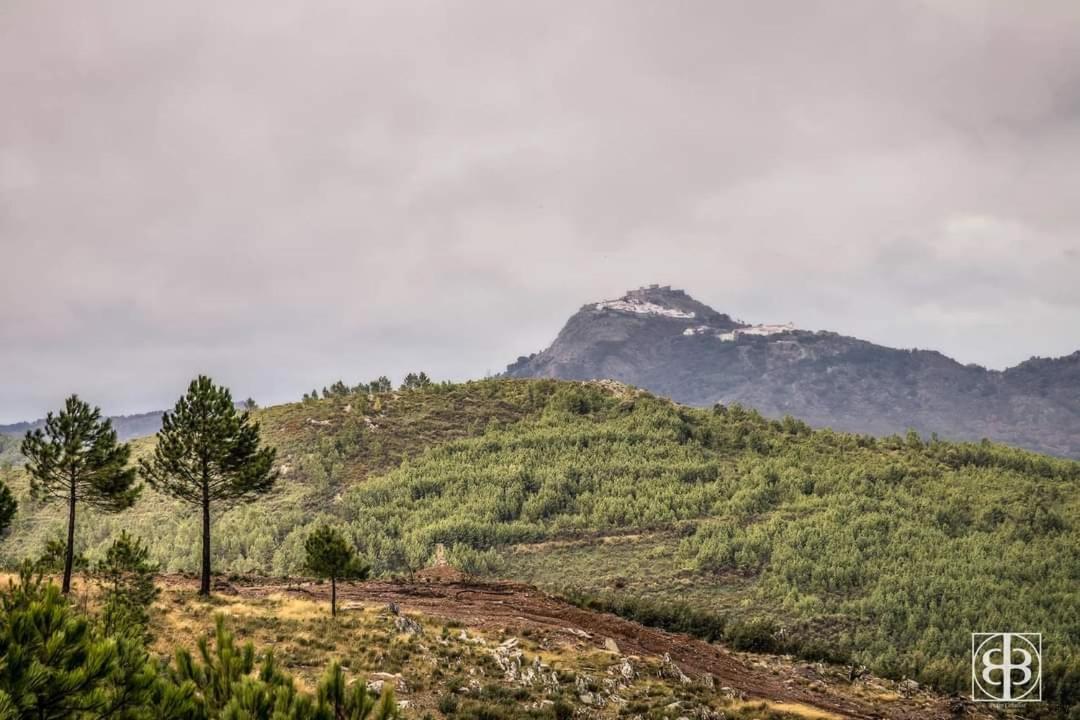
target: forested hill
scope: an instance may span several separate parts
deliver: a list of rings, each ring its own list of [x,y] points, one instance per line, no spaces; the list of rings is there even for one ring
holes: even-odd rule
[[[589,303],[571,317],[549,347],[510,365],[505,373],[511,377],[547,377],[567,379],[613,378],[690,405],[709,406],[716,402],[741,402],[777,419],[789,413],[819,427],[883,435],[915,428],[925,435],[936,433],[945,438],[977,441],[986,438],[1060,456],[1080,458],[1080,351],[1057,359],[1034,359],[1003,372],[962,364],[936,351],[895,349],[831,332],[813,332],[785,324],[751,325],[734,320],[674,289],[653,286],[629,292],[619,299]]]
[[[797,419],[770,420],[737,405],[690,409],[619,384],[497,379],[368,396],[349,392],[256,412],[267,438],[278,447],[282,476],[275,495],[216,517],[214,555],[221,571],[292,575],[303,572],[303,541],[314,522],[338,524],[356,543],[378,574],[408,572],[429,565],[440,543],[453,563],[470,571],[521,579],[644,620],[724,638],[741,646],[789,651],[866,665],[882,673],[959,690],[966,682],[970,633],[1004,626],[1039,630],[1053,649],[1050,693],[1075,693],[1080,685],[1080,597],[1076,592],[1080,559],[1080,464],[997,445],[930,441],[915,434],[879,438],[812,429]],[[197,568],[199,519],[187,509],[148,491],[133,510],[116,516],[83,515],[77,545],[91,560],[122,527],[144,538],[167,570]],[[40,552],[45,542],[63,532],[63,508],[40,508],[29,501],[20,469],[5,471],[20,497],[20,513],[0,552],[7,563]]]

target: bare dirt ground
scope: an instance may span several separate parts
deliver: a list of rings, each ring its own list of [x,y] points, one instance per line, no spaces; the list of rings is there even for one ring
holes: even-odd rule
[[[528,630],[561,637],[566,643],[586,643],[601,648],[613,640],[621,654],[660,657],[667,654],[684,673],[695,678],[711,675],[718,689],[727,687],[753,701],[762,700],[778,707],[803,708],[806,717],[907,720],[929,720],[979,716],[969,703],[919,690],[905,697],[882,684],[840,681],[841,672],[814,673],[810,664],[736,652],[689,636],[647,627],[612,615],[581,609],[530,586],[511,582],[479,582],[463,578],[449,568],[432,568],[427,575],[411,581],[375,581],[338,585],[339,604],[395,604],[401,609],[478,628],[514,632]],[[286,582],[269,578],[220,583],[214,592],[253,597],[296,594],[319,600],[329,600],[329,584]],[[163,577],[165,584],[176,589],[197,589],[197,580],[178,576]]]

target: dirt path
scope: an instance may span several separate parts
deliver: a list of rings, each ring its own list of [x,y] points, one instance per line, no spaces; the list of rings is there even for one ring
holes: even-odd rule
[[[928,720],[955,718],[946,698],[921,696],[911,699],[898,699],[876,702],[853,696],[851,688],[823,687],[812,688],[723,648],[686,635],[651,628],[610,614],[581,609],[524,584],[508,582],[473,582],[451,577],[412,582],[373,581],[338,587],[339,602],[395,603],[402,609],[489,630],[540,630],[603,647],[606,638],[613,639],[623,654],[660,657],[667,653],[688,676],[712,675],[718,688],[726,686],[743,693],[750,699],[803,706],[853,719]],[[268,579],[222,585],[219,593],[256,596],[295,593],[321,600],[328,599],[329,588],[326,584],[276,582]],[[198,581],[173,576],[167,579],[168,585],[196,588]]]

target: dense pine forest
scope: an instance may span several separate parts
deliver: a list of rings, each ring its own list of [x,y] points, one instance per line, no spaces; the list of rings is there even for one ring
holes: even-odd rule
[[[266,441],[277,450],[277,484],[267,495],[224,511],[213,520],[215,571],[295,576],[308,574],[305,543],[316,527],[332,526],[359,552],[358,560],[376,576],[409,573],[431,564],[440,544],[451,562],[468,572],[529,580],[584,604],[746,647],[836,661],[961,692],[968,682],[969,633],[1005,627],[1044,632],[1046,695],[1069,706],[1080,698],[1080,464],[988,443],[956,443],[916,436],[878,438],[813,429],[796,419],[770,420],[738,405],[691,409],[618,384],[495,379],[459,384],[434,384],[415,380],[397,391],[336,385],[299,403],[254,411]],[[147,545],[150,558],[168,572],[198,569],[200,518],[186,506],[146,488],[131,510],[116,515],[87,510],[76,532],[76,556],[96,563],[124,529]],[[25,470],[16,464],[2,471],[20,506],[0,550],[8,566],[41,555],[63,534],[64,514],[30,498]],[[132,448],[135,458],[150,457],[155,441],[144,438]]]

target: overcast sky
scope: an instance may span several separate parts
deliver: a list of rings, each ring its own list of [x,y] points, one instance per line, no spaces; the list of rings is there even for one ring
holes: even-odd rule
[[[141,0],[4,0],[0,19],[0,423],[38,417],[73,391],[117,414],[170,406],[192,375],[201,371],[264,403],[296,399],[310,387],[424,368],[437,379],[476,378],[547,344],[578,306],[650,282],[675,285],[718,310],[752,322],[792,321],[802,328],[835,330],[892,346],[935,348],[964,361],[1001,369],[1034,355],[1057,356],[1080,347],[1080,2],[992,0],[787,2],[434,2],[195,0],[156,4]]]

